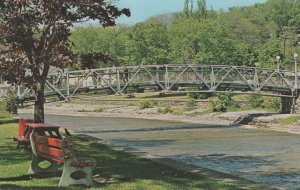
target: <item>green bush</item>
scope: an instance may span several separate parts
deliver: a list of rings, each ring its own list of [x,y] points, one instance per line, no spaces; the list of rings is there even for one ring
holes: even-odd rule
[[[7,92],[7,94],[4,100],[6,109],[7,112],[12,113],[17,113],[18,107],[18,97],[16,95],[15,91],[11,89],[10,88]]]
[[[78,110],[78,112],[91,112],[91,110],[81,109],[82,110]]]
[[[98,108],[93,111],[95,112],[104,112],[104,108]]]
[[[6,103],[3,101],[5,100],[1,101],[0,102],[0,120],[6,119],[10,119],[11,118],[11,114],[6,111]]]
[[[157,112],[160,113],[166,114],[169,113],[173,113],[173,111],[171,107],[169,106],[165,106],[167,107],[162,107],[158,108]]]
[[[280,111],[281,107],[281,100],[278,98],[266,98],[264,101],[263,105],[262,103],[262,108],[270,109],[275,111],[278,112]]]
[[[212,107],[212,111],[217,112],[222,112],[233,111],[240,107],[239,106],[237,102],[232,98],[232,94],[218,94],[217,99],[218,100],[212,101],[211,100]]]
[[[251,95],[248,97],[248,101],[250,102],[251,107],[256,108],[262,107],[264,102],[264,100],[262,96],[260,95]]]
[[[187,108],[184,110],[188,111],[191,111],[197,109],[197,104],[194,99],[189,99],[186,103],[185,107]]]
[[[139,109],[141,110],[145,109],[152,108],[157,105],[157,102],[153,100],[145,100],[141,102],[140,105]]]
[[[0,112],[5,112],[6,110],[6,105],[4,101],[0,101]]]

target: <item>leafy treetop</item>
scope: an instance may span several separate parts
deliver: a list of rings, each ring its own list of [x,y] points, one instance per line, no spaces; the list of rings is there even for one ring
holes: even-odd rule
[[[115,19],[121,15],[125,15],[130,16],[130,11],[127,9],[120,10],[115,6],[103,0],[13,0],[0,0],[0,41],[2,48],[2,54],[0,62],[0,70],[7,72],[2,72],[2,77],[6,80],[12,83],[19,83],[25,80],[25,69],[30,69],[32,76],[26,80],[32,84],[36,84],[37,81],[42,82],[46,79],[50,66],[64,67],[66,65],[72,63],[72,54],[68,47],[70,45],[68,39],[71,29],[75,23],[81,23],[90,20],[97,20],[103,27],[115,25]]]
[[[63,67],[69,64],[73,63],[74,56],[68,47],[70,46],[69,37],[71,33],[71,29],[74,24],[96,19],[103,27],[115,25],[115,19],[121,15],[125,15],[130,16],[130,11],[127,9],[120,10],[115,6],[104,0],[0,0],[0,42],[3,50],[0,59],[0,65],[1,77],[8,82],[17,84],[25,81],[35,94],[34,117],[34,122],[39,123],[44,123],[44,89],[50,66]],[[31,71],[31,75],[25,76],[25,69]]]

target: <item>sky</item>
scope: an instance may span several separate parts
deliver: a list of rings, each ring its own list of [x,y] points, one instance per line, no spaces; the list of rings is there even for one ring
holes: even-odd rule
[[[131,11],[131,17],[122,17],[117,20],[117,23],[132,25],[138,22],[141,22],[152,16],[168,13],[177,12],[182,10],[184,5],[184,0],[120,0],[116,5],[120,8],[129,8]],[[262,3],[267,1],[265,0],[206,0],[207,5],[208,9],[212,7],[214,10],[218,10],[222,9],[227,11],[229,7],[238,6],[245,6],[252,5],[256,3]]]

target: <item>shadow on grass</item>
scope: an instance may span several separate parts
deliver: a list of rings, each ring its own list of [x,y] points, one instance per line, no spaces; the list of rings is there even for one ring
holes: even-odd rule
[[[9,142],[7,146],[0,146],[1,153],[0,156],[0,165],[9,165],[18,163],[26,161],[31,160],[32,156],[31,155],[31,151],[24,149],[16,149],[15,146],[11,146],[16,142],[12,142],[10,145]]]
[[[25,187],[17,185],[7,184],[2,184],[4,185],[0,185],[0,189],[16,190],[42,190],[40,189],[45,190],[59,190],[66,189],[68,188],[60,187],[49,187],[45,186],[44,188],[44,186],[34,187]]]
[[[17,123],[18,121],[18,119],[12,118],[0,118],[0,125],[4,124],[8,124]]]
[[[142,181],[147,180],[154,184],[162,185],[162,189],[189,189],[193,188],[200,189],[211,189],[236,190],[240,189],[235,184],[231,185],[226,185],[223,183],[204,176],[204,175],[192,173],[175,166],[170,166],[151,160],[143,158],[133,154],[115,150],[105,145],[93,142],[85,141],[80,140],[74,136],[75,151],[77,156],[90,156],[96,159],[97,163],[97,166],[94,171],[94,182],[95,187],[103,187],[103,188],[112,184],[116,186],[116,189],[122,189],[122,185],[130,183],[131,184],[139,186],[149,186],[149,184]],[[40,183],[44,183],[46,179],[53,177],[59,177],[60,173],[53,176],[46,175],[27,175],[19,170],[12,174],[16,176],[1,176],[0,181],[6,182],[0,185],[0,189],[62,189],[57,187],[57,184],[52,183],[50,179],[47,183],[51,184],[49,186],[41,184],[39,187],[30,187],[22,186],[23,182],[21,181],[29,181],[32,179],[45,179]],[[8,170],[11,169],[14,164],[23,164],[23,167],[27,167],[27,165],[31,159],[31,152],[13,149],[13,142],[9,142],[5,140],[0,146],[1,154],[1,159],[0,164]],[[5,184],[9,182],[17,183],[18,185]]]
[[[94,171],[94,174],[99,177],[95,179],[96,183],[96,187],[105,186],[114,183],[116,184],[124,182],[135,182],[139,180],[145,180],[160,181],[167,184],[170,184],[174,187],[181,189],[197,188],[202,189],[225,189],[236,190],[241,188],[237,187],[240,183],[227,185],[219,181],[217,181],[203,175],[189,172],[179,167],[166,165],[153,160],[142,158],[136,155],[120,151],[113,150],[109,147],[105,145],[97,143],[93,143],[89,144],[76,141],[76,146],[87,155],[94,157],[97,161],[97,166]],[[257,189],[257,184],[246,180],[249,187],[252,185]],[[108,180],[113,181],[109,183]],[[241,180],[240,178],[235,181]],[[243,184],[247,184],[244,181]]]
[[[37,175],[31,174],[18,176],[14,177],[0,178],[0,181],[28,181],[34,178],[37,179],[45,179],[53,177],[60,177],[62,174],[62,172],[57,172],[59,173],[51,174],[41,174]]]

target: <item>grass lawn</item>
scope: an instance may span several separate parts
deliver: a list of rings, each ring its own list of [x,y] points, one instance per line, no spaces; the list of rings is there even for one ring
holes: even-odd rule
[[[131,154],[120,151],[116,151],[105,145],[82,140],[74,137],[75,146],[76,150],[80,150],[76,155],[93,156],[97,161],[97,166],[94,172],[94,187],[89,189],[118,190],[163,190],[167,189],[174,190],[194,189],[217,190],[235,190],[242,189],[232,185],[227,185],[220,181],[215,180],[196,174],[190,173],[175,167],[168,166]],[[58,188],[59,176],[37,176],[27,175],[31,159],[31,152],[23,149],[15,149],[15,143],[10,138],[17,133],[17,124],[0,125],[0,133],[1,137],[0,142],[0,189],[83,189],[86,187],[76,187]]]

